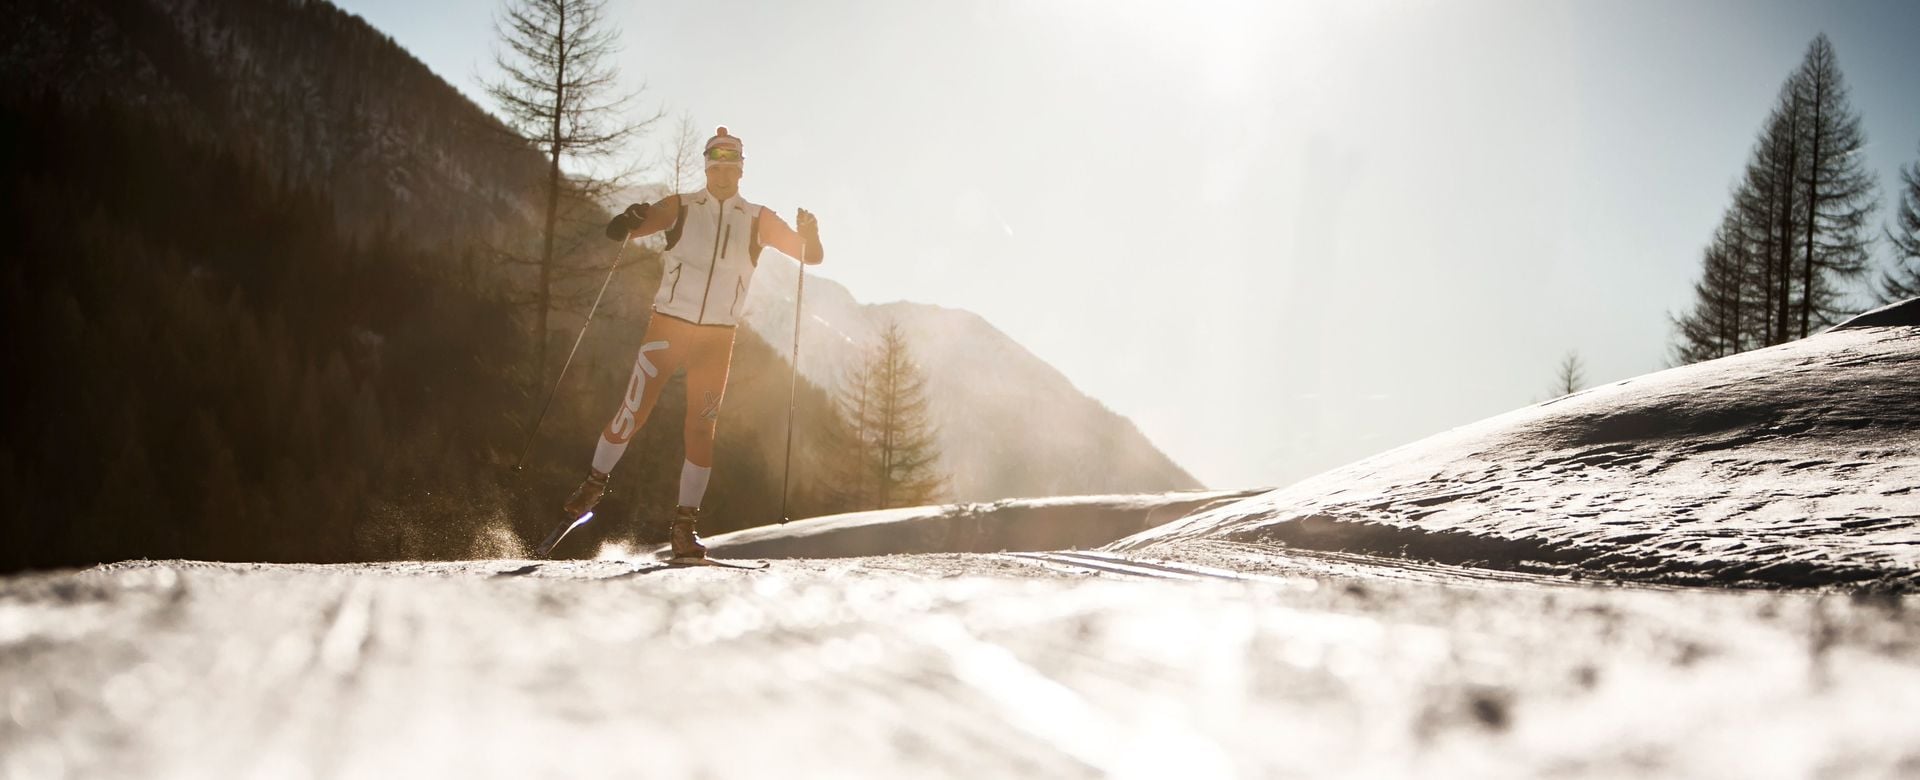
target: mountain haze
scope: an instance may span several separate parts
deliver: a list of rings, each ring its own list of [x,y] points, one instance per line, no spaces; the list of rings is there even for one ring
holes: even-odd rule
[[[929,401],[955,500],[980,501],[1020,497],[1176,490],[1201,487],[1200,483],[1151,443],[1132,422],[1077,389],[1069,379],[975,313],[919,303],[861,304],[839,283],[811,274],[806,284],[806,323],[803,328],[801,372],[819,386],[835,389],[862,352],[876,342],[880,328],[888,319],[900,324],[928,378]],[[756,274],[747,325],[784,351],[792,349],[794,269],[790,264],[769,263]]]

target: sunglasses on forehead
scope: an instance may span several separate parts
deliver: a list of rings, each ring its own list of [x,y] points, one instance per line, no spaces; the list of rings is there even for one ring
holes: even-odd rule
[[[725,147],[714,147],[706,150],[704,154],[706,160],[717,162],[742,162],[744,158],[742,151],[738,149]]]

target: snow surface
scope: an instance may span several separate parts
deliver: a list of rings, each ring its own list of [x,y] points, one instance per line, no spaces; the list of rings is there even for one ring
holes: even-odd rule
[[[763,573],[626,563],[497,561],[323,566],[142,562],[0,579],[0,777],[1234,777],[1316,776],[1609,777],[1663,775],[1753,778],[1891,776],[1920,770],[1920,720],[1908,716],[1920,690],[1920,612],[1901,599],[1758,592],[1670,591],[1499,583],[1470,585],[1355,579],[1296,560],[1294,574],[1255,578],[1217,577],[1208,569],[1144,560],[1132,571],[1075,566],[1072,557],[977,554],[776,561]]]
[[[1920,584],[1920,316],[1920,299],[1876,311],[1813,338],[1606,385],[1475,423],[1348,465],[1273,492],[1167,524],[1116,543],[1111,549],[1170,555],[1182,545],[1234,543],[1398,555],[1480,567],[1662,583],[1779,586],[1850,585],[1912,591]]]

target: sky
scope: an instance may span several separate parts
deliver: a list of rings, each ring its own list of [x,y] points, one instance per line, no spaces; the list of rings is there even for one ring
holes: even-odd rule
[[[1781,85],[1819,32],[1831,38],[1869,141],[1865,162],[1882,180],[1877,228],[1889,217],[1899,166],[1920,161],[1920,2],[1730,0],[1587,2],[1416,0],[1342,2],[1065,0],[742,2],[608,2],[625,46],[617,64],[646,109],[690,116],[704,135],[723,123],[747,145],[743,195],[790,217],[797,206],[817,213],[829,262],[818,270],[867,302],[909,300],[975,311],[1062,372],[1080,389],[1125,416],[1200,481],[1214,487],[1278,485],[1459,425],[1549,398],[1560,361],[1576,351],[1593,385],[1665,368],[1673,315],[1689,306],[1700,258]],[[334,0],[385,32],[485,107],[478,83],[492,74],[492,7],[468,0]],[[666,122],[633,153],[657,158],[672,139]]]

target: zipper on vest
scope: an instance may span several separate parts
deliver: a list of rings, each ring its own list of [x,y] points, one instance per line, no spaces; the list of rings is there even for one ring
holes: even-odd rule
[[[726,229],[725,238],[722,237],[722,227],[726,225],[726,216],[725,201],[719,204],[714,252],[710,260],[707,285],[703,294],[702,305],[696,319],[696,324],[704,324],[704,314],[711,292],[711,288],[714,277],[718,269],[718,262],[722,254],[722,240],[730,240],[730,228]]]

